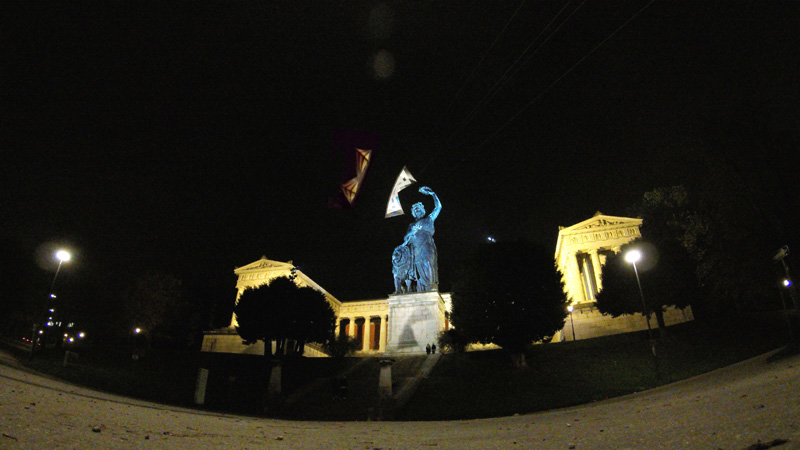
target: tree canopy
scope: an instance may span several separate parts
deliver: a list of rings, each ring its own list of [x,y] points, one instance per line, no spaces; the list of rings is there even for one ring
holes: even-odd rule
[[[710,301],[709,306],[713,312],[736,311],[763,308],[779,297],[774,291],[777,279],[774,263],[771,257],[779,247],[789,242],[790,233],[786,233],[776,216],[775,210],[780,207],[772,207],[772,197],[778,194],[764,191],[759,184],[764,178],[752,178],[745,161],[738,161],[723,154],[715,156],[709,164],[708,175],[699,189],[696,207],[706,224],[692,253],[697,263],[698,276]]]
[[[653,274],[648,274],[649,282],[658,282],[665,286],[656,292],[668,291],[681,292],[682,297],[663,303],[678,305],[689,300],[697,314],[722,314],[750,309],[774,308],[778,296],[773,292],[777,278],[774,265],[770,257],[785,239],[781,237],[779,221],[769,219],[773,216],[766,208],[765,193],[748,186],[747,178],[739,164],[727,157],[711,154],[705,176],[692,192],[682,186],[661,187],[645,193],[641,202],[633,208],[633,213],[643,219],[642,232],[643,240],[654,245],[659,255]]]
[[[238,325],[236,330],[246,344],[251,344],[260,340],[265,343],[265,354],[273,352],[271,343],[275,342],[275,356],[282,357],[286,350],[286,341],[293,341],[300,352],[305,342],[316,342],[323,343],[332,338],[335,324],[335,314],[324,294],[310,287],[300,287],[290,277],[279,277],[267,284],[259,287],[245,290],[240,297],[234,309]]]
[[[665,332],[665,324],[663,314],[665,307],[673,306],[683,309],[699,299],[699,291],[692,263],[683,248],[675,244],[659,247],[642,241],[637,241],[622,246],[620,253],[608,256],[602,272],[602,290],[597,296],[597,307],[600,312],[615,317],[626,314],[644,313],[654,313],[660,331]],[[625,259],[625,255],[634,248],[642,253],[642,260],[637,264],[642,290],[640,294],[634,269]]]
[[[126,328],[139,327],[145,330],[149,336],[156,334],[171,335],[177,329],[183,327],[177,326],[178,322],[190,319],[187,315],[188,302],[182,285],[182,281],[170,275],[162,273],[150,273],[138,278],[125,294],[125,304]]]
[[[680,308],[697,304],[701,297],[696,270],[697,265],[690,255],[688,248],[697,245],[697,241],[705,228],[705,221],[691,206],[689,193],[682,185],[655,189],[644,194],[643,199],[634,209],[643,220],[641,229],[642,239],[622,246],[620,253],[608,256],[602,272],[602,289],[597,298],[598,309],[603,313],[616,317],[627,314],[654,312],[660,330],[664,332],[663,308],[673,306]],[[642,252],[642,259],[637,265],[644,295],[645,312],[632,265],[623,259],[632,248]]]
[[[520,352],[530,343],[549,339],[558,331],[563,328],[567,314],[567,299],[564,293],[560,275],[555,268],[553,257],[544,247],[521,241],[484,244],[469,261],[462,281],[453,300],[452,324],[462,331],[472,342],[493,343],[514,352]]]

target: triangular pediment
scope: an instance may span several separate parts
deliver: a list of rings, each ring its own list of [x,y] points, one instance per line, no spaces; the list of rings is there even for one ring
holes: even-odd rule
[[[562,227],[559,232],[555,255],[558,262],[561,258],[561,253],[565,246],[595,246],[597,242],[620,239],[625,240],[640,236],[639,228],[642,224],[642,219],[607,215],[598,212],[593,217],[568,227]]]
[[[641,226],[642,222],[642,219],[597,214],[591,218],[560,230],[560,234],[574,234],[584,232],[590,232],[600,229],[612,227]]]
[[[254,262],[235,269],[234,273],[238,275],[239,274],[252,271],[269,270],[291,270],[294,265],[290,262],[281,262],[267,259],[265,256]]]

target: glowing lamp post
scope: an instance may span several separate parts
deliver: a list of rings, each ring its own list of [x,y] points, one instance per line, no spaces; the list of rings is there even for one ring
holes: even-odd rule
[[[650,346],[654,359],[657,377],[660,375],[657,355],[656,350],[655,340],[653,339],[652,330],[650,322],[649,311],[645,301],[637,269],[636,263],[641,260],[642,256],[641,252],[637,250],[629,250],[625,256],[625,261],[632,264],[636,278],[644,313],[645,314],[648,331],[648,337]]]
[[[138,361],[138,360],[144,353],[143,339],[147,340],[148,348],[149,346],[149,338],[143,329],[139,327],[135,327],[132,331],[133,334],[129,337],[129,341],[132,347],[132,352],[131,356],[134,361]]]
[[[786,318],[790,341],[794,341],[796,332],[800,327],[798,323],[800,320],[800,302],[798,302],[797,296],[790,275],[788,266],[785,259],[790,253],[789,245],[783,245],[773,257],[773,261],[782,263],[785,273],[785,277],[782,281],[783,286],[789,291],[789,296],[795,309],[793,314],[788,313],[783,297],[783,293],[781,290],[781,297],[784,308],[784,313]]]
[[[638,274],[638,270],[636,264],[641,258],[641,253],[637,250],[630,250],[625,256],[625,261],[633,265],[634,270],[641,299],[643,307],[643,312],[645,315],[647,320],[648,334],[651,340],[652,338],[652,332],[649,317],[649,310],[646,305],[643,294],[643,292]]]
[[[58,267],[51,284],[50,293],[51,298],[55,298],[55,295],[53,291],[57,277],[59,273],[62,263],[67,262],[71,259],[71,254],[67,251],[62,249],[56,252],[56,257],[59,261]]]
[[[55,283],[61,267],[64,262],[70,261],[71,255],[68,251],[61,249],[56,252],[55,256],[59,262],[53,279],[51,285],[49,293],[49,298],[53,300],[57,298],[54,292]],[[39,340],[42,336],[44,334],[42,330],[38,329],[38,325],[34,324],[33,329],[33,336],[30,354],[28,358],[32,358],[36,347]],[[49,327],[54,323],[51,315],[47,323]],[[48,313],[55,313],[54,308],[49,308]]]

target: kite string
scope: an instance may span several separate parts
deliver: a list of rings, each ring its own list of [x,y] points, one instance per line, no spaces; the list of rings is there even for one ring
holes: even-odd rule
[[[447,146],[459,131],[463,129],[477,116],[477,112],[486,105],[519,70],[521,66],[520,62],[525,55],[562,14],[572,2],[572,0],[568,0],[556,14],[552,18],[501,76],[497,80],[487,93],[472,109],[456,128],[455,128],[440,146]],[[472,78],[480,65],[493,48],[495,44],[504,33],[525,2],[523,2],[517,9],[501,32],[473,70],[470,76],[461,87],[456,95],[450,103],[447,110],[449,109]],[[559,31],[586,2],[585,0],[564,19],[564,20],[525,60],[530,60]],[[435,154],[428,159],[428,161],[419,173],[424,173],[427,168],[435,158]]]
[[[497,43],[504,34],[519,12],[525,4],[527,0],[523,0],[509,19],[503,28],[486,51],[472,70],[470,74],[461,85],[459,89],[453,97],[445,110],[445,111],[449,111],[466,87],[475,76],[478,70]],[[433,129],[433,135],[438,130],[442,122],[444,116],[442,114]]]
[[[539,39],[552,25],[571,2],[571,0],[569,0],[547,25],[525,49],[505,72],[496,82],[487,94],[478,103],[445,142],[445,145],[460,131],[464,129],[477,115],[478,111],[488,104],[491,99],[500,92],[502,87],[507,84],[520,69],[522,65],[521,61],[533,46]],[[546,38],[531,54],[527,56],[526,61],[530,60],[534,56],[551,40],[572,17],[589,0],[583,0],[583,2],[567,16],[565,20],[551,33]]]
[[[657,0],[650,0],[647,4],[635,13],[622,24],[587,53],[543,90],[527,103],[490,135],[460,160],[449,167],[448,173],[462,163],[470,156],[479,150],[504,129],[533,104],[588,58],[608,41],[618,33],[632,21],[653,4]]]

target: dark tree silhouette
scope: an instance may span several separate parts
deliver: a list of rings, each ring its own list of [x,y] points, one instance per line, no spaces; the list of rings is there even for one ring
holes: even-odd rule
[[[699,292],[692,262],[683,248],[676,243],[667,244],[670,248],[663,246],[658,251],[656,246],[636,241],[622,246],[620,253],[608,256],[602,272],[602,290],[597,296],[597,307],[600,312],[615,317],[627,314],[653,314],[661,336],[666,335],[666,326],[663,314],[665,307],[672,306],[683,308],[698,300]],[[634,268],[625,259],[626,252],[634,248],[643,252],[643,260],[637,263],[644,299],[644,304],[638,287]]]
[[[309,287],[299,287],[290,276],[273,279],[269,284],[252,289],[248,289],[243,292],[234,308],[237,324],[236,331],[247,345],[263,340],[265,361],[271,366],[269,384],[265,401],[265,408],[278,408],[281,400],[281,361],[289,351],[302,351],[306,342],[312,341],[322,343],[333,339],[335,320],[335,314],[323,293]]]
[[[597,305],[600,312],[617,317],[624,314],[654,314],[661,336],[667,335],[663,313],[665,307],[674,306],[680,308],[698,304],[701,298],[697,274],[697,264],[688,251],[696,246],[705,229],[705,221],[694,208],[688,192],[682,185],[655,189],[644,194],[642,201],[633,208],[635,214],[643,219],[641,230],[643,239],[624,245],[618,254],[609,256],[602,272],[602,289],[597,298]],[[624,260],[625,254],[634,247],[642,252],[642,259],[637,266],[644,296],[644,306],[632,265]]]
[[[771,208],[774,197],[781,193],[765,191],[762,185],[764,177],[755,177],[751,169],[756,166],[752,159],[738,158],[721,150],[708,156],[708,171],[698,190],[697,208],[702,214],[707,224],[692,255],[698,263],[698,276],[709,298],[711,309],[716,315],[762,308],[778,298],[774,290],[777,278],[771,257],[779,247],[790,242],[791,232],[787,233],[782,223],[776,215],[797,215],[795,210],[776,213],[777,207]]]
[[[236,329],[246,344],[251,344],[262,340],[265,344],[265,355],[281,358],[290,350],[299,350],[308,341],[323,343],[332,337],[335,323],[335,315],[324,294],[310,287],[299,287],[291,278],[281,277],[273,280],[268,284],[252,289],[248,289],[243,292],[234,308],[238,325]],[[296,346],[290,349],[289,340]]]
[[[462,281],[453,300],[453,325],[465,334],[472,342],[493,343],[510,351],[517,365],[525,367],[524,348],[533,342],[549,340],[557,331],[563,328],[567,314],[567,301],[560,275],[556,270],[552,254],[540,246],[525,242],[485,243],[469,262]]]
[[[303,354],[305,342],[314,342],[323,344],[333,339],[336,318],[333,310],[323,294],[311,287],[300,287],[297,291],[292,311],[292,326],[287,337],[296,344],[294,350],[296,354]]]

